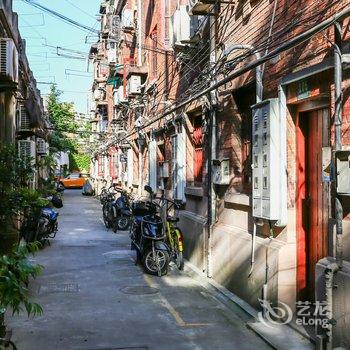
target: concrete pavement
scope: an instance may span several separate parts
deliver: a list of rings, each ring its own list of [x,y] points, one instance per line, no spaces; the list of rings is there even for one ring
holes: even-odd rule
[[[44,274],[30,284],[32,298],[43,306],[44,312],[43,316],[27,319],[25,315],[9,317],[7,321],[14,334],[13,338],[19,350],[84,349],[110,349],[191,350],[260,349],[269,349],[266,343],[245,326],[251,320],[243,311],[232,303],[224,302],[211,291],[203,287],[200,281],[185,272],[181,273],[174,267],[167,276],[161,278],[144,274],[141,268],[134,264],[134,252],[130,250],[130,244],[127,232],[115,234],[105,229],[102,220],[100,204],[96,199],[82,196],[80,190],[66,190],[64,196],[64,208],[60,210],[59,231],[54,241],[34,257],[36,261],[45,267]]]

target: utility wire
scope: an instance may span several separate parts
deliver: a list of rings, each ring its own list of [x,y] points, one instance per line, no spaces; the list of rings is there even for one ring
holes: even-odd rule
[[[80,23],[65,16],[57,12],[46,7],[31,0],[21,0],[24,2],[34,7],[38,8],[54,17],[55,17],[69,24],[78,28],[89,32],[98,33],[98,30],[96,30],[90,27]]]
[[[76,5],[72,2],[68,0],[64,0],[72,6],[80,11],[91,18],[95,19],[97,18],[93,16],[89,13],[84,10],[80,7]]]
[[[251,63],[250,63],[227,76],[216,83],[212,86],[194,95],[187,100],[173,107],[166,111],[160,116],[149,122],[137,130],[130,133],[123,138],[120,142],[124,141],[129,137],[146,128],[161,119],[189,103],[195,100],[241,75],[266,62],[280,53],[293,48],[309,40],[313,36],[324,30],[337,21],[349,16],[350,14],[350,7],[339,12],[335,15],[315,26],[314,26],[277,47],[277,48],[261,58]]]
[[[260,45],[255,47],[257,48],[251,53],[247,53],[243,55],[239,55],[238,58],[246,58],[253,55],[257,52],[263,52],[262,48],[266,48],[269,43],[270,39],[268,39],[258,44]],[[278,36],[276,35],[273,36],[276,41],[284,36],[285,33],[291,30],[289,23],[288,25],[283,28],[279,31]],[[200,54],[202,58],[197,64],[198,66],[207,59],[206,53],[207,54],[209,50],[207,47],[204,53],[201,49],[195,56],[195,57]],[[237,28],[235,28],[226,34],[225,38],[221,39],[222,42],[226,40],[232,33]],[[186,72],[179,82],[185,78],[187,79],[190,76],[191,72]],[[307,20],[308,22],[319,15],[319,12],[312,17],[307,16]],[[309,7],[308,11],[299,11],[300,15],[301,13],[305,14],[310,11],[315,9]],[[303,22],[302,18],[301,20],[295,22],[293,27]],[[280,44],[276,43],[273,45],[269,45],[269,49],[275,47]],[[184,92],[180,101],[188,97]],[[188,87],[187,92],[191,87],[193,84]],[[159,86],[162,82],[158,83]],[[317,7],[319,6],[315,6],[315,8]]]

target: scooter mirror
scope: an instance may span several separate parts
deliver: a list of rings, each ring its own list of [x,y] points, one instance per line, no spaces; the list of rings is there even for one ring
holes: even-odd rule
[[[151,187],[147,185],[144,187],[144,189],[145,191],[151,194],[153,193],[153,191]]]

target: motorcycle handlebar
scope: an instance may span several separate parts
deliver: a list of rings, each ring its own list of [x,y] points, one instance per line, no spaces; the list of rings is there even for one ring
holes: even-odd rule
[[[179,209],[181,208],[180,204],[176,202],[173,200],[169,199],[165,197],[156,197],[155,199],[163,200],[172,204],[177,208],[175,209]]]

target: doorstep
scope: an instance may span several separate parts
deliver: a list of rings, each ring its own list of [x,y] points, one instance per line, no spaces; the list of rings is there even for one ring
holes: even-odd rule
[[[255,320],[253,321],[245,323],[247,327],[254,332],[273,348],[277,350],[308,350],[315,349],[315,347],[308,336],[294,329],[290,326],[281,324],[272,324],[264,321],[264,322],[259,321],[258,315],[258,311],[242,299],[218,283],[216,281],[205,276],[204,273],[195,266],[189,262],[185,261],[186,268],[201,278],[201,281],[204,288],[208,289],[213,287],[228,300],[241,308],[245,312]]]

